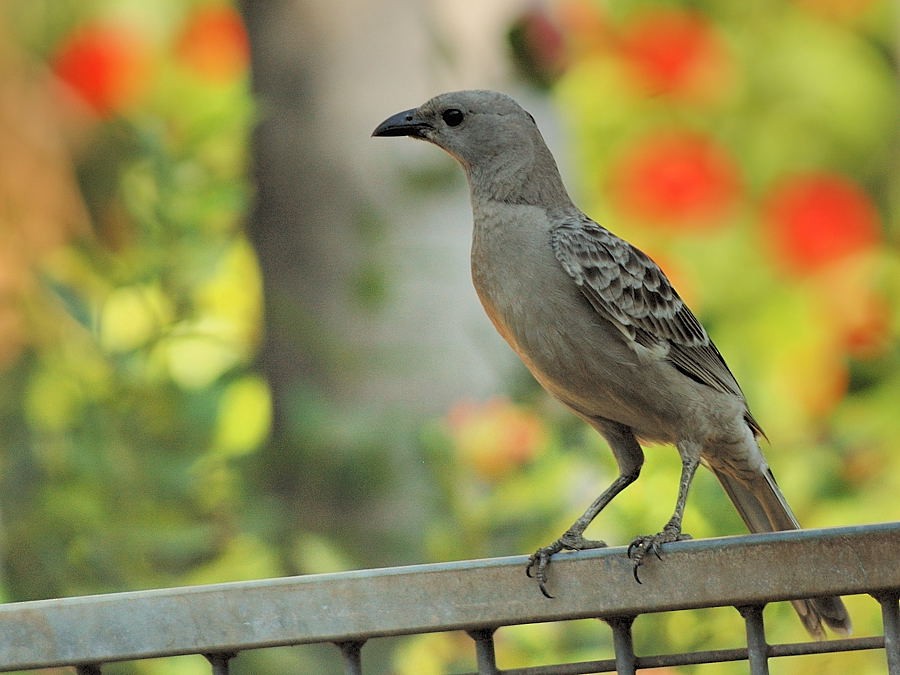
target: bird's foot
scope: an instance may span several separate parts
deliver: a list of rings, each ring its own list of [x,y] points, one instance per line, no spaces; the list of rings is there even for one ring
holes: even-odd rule
[[[546,588],[548,578],[547,571],[553,555],[564,550],[585,550],[607,547],[605,541],[585,539],[581,534],[574,534],[566,531],[558,540],[547,546],[540,548],[530,556],[525,570],[527,577],[535,579],[542,594],[547,598],[553,598]]]
[[[633,575],[637,583],[641,583],[639,576],[639,570],[648,554],[653,553],[658,559],[662,560],[661,546],[666,543],[691,539],[691,536],[674,527],[666,526],[660,533],[653,535],[647,535],[639,536],[630,543],[627,550],[627,555],[633,563]]]

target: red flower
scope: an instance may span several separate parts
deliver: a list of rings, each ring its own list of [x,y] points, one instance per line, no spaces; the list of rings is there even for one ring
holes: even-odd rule
[[[57,77],[97,114],[105,117],[121,111],[135,100],[145,85],[146,77],[147,55],[145,47],[137,35],[129,29],[120,25],[99,22],[85,25],[68,36],[60,46],[53,60],[52,68]]]
[[[553,83],[564,71],[566,57],[564,40],[560,29],[544,11],[534,8],[527,11],[516,20],[509,29],[508,38],[514,59],[521,73],[536,84],[546,86]]]
[[[249,42],[244,25],[237,11],[226,5],[207,5],[197,9],[188,19],[177,45],[176,52],[182,61],[201,75],[212,80],[223,81],[232,79],[245,73],[249,59]]]
[[[669,132],[646,137],[626,152],[614,172],[613,194],[622,209],[633,216],[679,227],[703,227],[715,222],[735,201],[739,188],[738,171],[728,154],[710,139],[701,135],[687,132]]]
[[[673,10],[666,10],[643,15],[626,29],[622,37],[622,54],[632,68],[639,83],[652,93],[705,97],[719,92],[726,79],[729,66],[727,54],[714,30],[703,16],[696,13]]]
[[[880,237],[879,219],[875,208],[866,194],[850,180],[837,174],[820,173],[793,177],[775,189],[765,208],[765,217],[770,237],[778,256],[789,269],[798,273],[810,273],[843,259],[871,248],[876,245]]]

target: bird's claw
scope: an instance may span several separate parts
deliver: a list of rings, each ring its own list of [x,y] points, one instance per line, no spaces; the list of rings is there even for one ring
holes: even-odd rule
[[[558,541],[549,546],[540,548],[534,553],[530,555],[526,568],[526,575],[530,578],[535,579],[542,594],[548,599],[552,599],[553,597],[546,588],[547,578],[547,570],[552,555],[563,549]]]
[[[551,600],[554,596],[547,590],[546,586],[548,579],[547,572],[552,556],[563,550],[582,550],[606,547],[606,543],[599,540],[588,540],[579,535],[574,535],[567,532],[559,539],[547,546],[540,548],[529,556],[525,571],[527,576],[536,580],[543,596]]]
[[[644,562],[645,558],[649,553],[653,553],[658,559],[662,561],[662,545],[671,542],[691,539],[691,535],[667,528],[655,535],[643,535],[635,538],[628,546],[626,553],[633,565],[633,575],[636,582],[640,584],[639,571]]]

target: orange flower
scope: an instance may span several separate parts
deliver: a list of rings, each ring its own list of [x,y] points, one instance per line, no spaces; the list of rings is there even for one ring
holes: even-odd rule
[[[447,420],[452,439],[460,459],[471,467],[484,478],[497,481],[506,474],[529,461],[547,444],[547,432],[542,421],[535,415],[524,408],[516,405],[505,399],[497,398],[482,404],[470,402],[460,402],[448,413]]]
[[[846,354],[861,359],[872,358],[881,355],[890,346],[891,306],[878,289],[877,282],[879,263],[876,255],[862,255],[848,258],[832,265],[813,277],[814,288],[823,317],[823,324],[829,326],[839,340],[839,346]]]
[[[870,291],[852,306],[843,324],[844,332],[843,336],[845,348],[850,355],[862,359],[879,356],[889,347],[891,313],[889,304],[884,297]]]
[[[780,261],[792,272],[806,274],[820,270],[838,261],[873,248],[880,240],[880,227],[877,211],[867,195],[855,184],[844,176],[827,172],[792,177],[775,188],[765,207],[765,219],[769,237]]]
[[[575,55],[606,52],[615,45],[616,39],[608,22],[603,8],[590,0],[562,0],[557,8],[561,29],[569,46],[569,51]]]
[[[53,60],[52,68],[57,77],[94,112],[101,117],[107,117],[120,112],[134,102],[145,87],[148,61],[146,48],[139,36],[127,27],[110,23],[96,22],[84,25],[68,36],[60,46]]]
[[[626,28],[622,37],[622,55],[633,71],[638,83],[650,93],[692,98],[708,98],[719,93],[727,82],[730,71],[730,59],[717,34],[706,18],[697,13],[674,10],[662,10],[643,14]]]
[[[852,21],[865,16],[876,4],[874,0],[797,0],[798,4],[812,11],[828,18],[840,21]]]
[[[245,72],[249,59],[249,43],[246,31],[240,16],[231,6],[214,4],[200,7],[190,15],[177,44],[176,53],[183,62],[202,76],[210,80],[225,81],[238,77]]]
[[[737,168],[727,153],[710,139],[698,134],[686,132],[667,132],[646,137],[627,150],[615,169],[612,188],[614,198],[625,212],[636,217],[679,228],[701,228],[715,223],[733,204],[738,196],[739,184]]]

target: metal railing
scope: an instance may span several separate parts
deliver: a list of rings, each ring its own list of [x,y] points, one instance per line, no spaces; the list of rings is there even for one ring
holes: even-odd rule
[[[884,649],[885,673],[900,675],[900,523],[686,541],[666,545],[664,561],[651,560],[641,571],[641,585],[631,582],[631,564],[621,547],[556,556],[553,561],[550,589],[555,599],[545,599],[523,572],[525,560],[522,556],[47,600],[0,605],[0,671],[74,665],[82,675],[99,673],[105,663],[190,654],[205,654],[213,674],[227,674],[230,660],[246,649],[331,642],[339,647],[347,674],[363,673],[363,646],[369,638],[461,630],[471,637],[479,674],[551,675],[604,672],[632,673],[641,668],[746,660],[753,675],[767,674],[769,658],[864,649]],[[493,632],[501,626],[589,618],[603,618],[612,628],[615,659],[503,670],[495,662]],[[766,640],[762,609],[769,602],[818,596],[869,594],[881,605],[883,636],[771,645]],[[746,648],[639,656],[633,650],[631,624],[641,614],[723,606],[737,607],[746,621]]]

